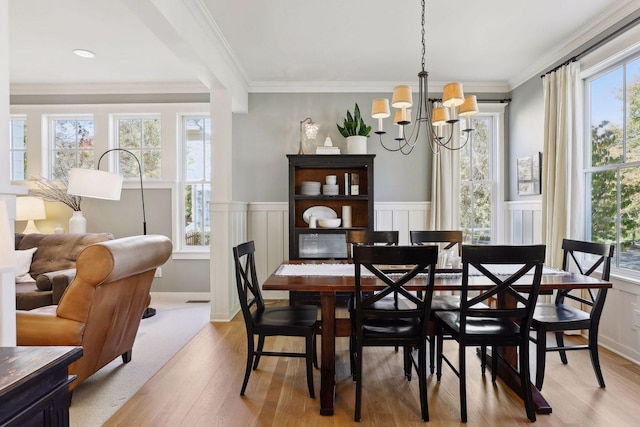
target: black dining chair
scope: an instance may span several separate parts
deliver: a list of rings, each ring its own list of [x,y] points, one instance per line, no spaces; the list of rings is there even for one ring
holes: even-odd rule
[[[399,231],[379,230],[374,231],[368,230],[348,230],[345,235],[347,247],[347,259],[352,260],[353,247],[359,245],[397,245],[399,242]],[[354,352],[352,351],[355,338],[352,333],[350,339],[350,367],[352,376],[355,381],[355,376],[354,365],[355,361],[353,357]],[[377,303],[378,308],[382,308],[380,304],[395,304],[397,307],[398,301],[397,294],[394,293],[392,301],[390,297],[382,300]],[[355,323],[354,315],[354,305],[352,295],[348,303],[348,308],[352,325]],[[355,329],[352,327],[352,331]],[[410,372],[406,375],[410,375]]]
[[[421,230],[419,231],[410,231],[410,240],[413,245],[417,245],[438,244],[442,246],[442,250],[450,250],[456,246],[458,256],[461,256],[463,240],[463,234],[461,230]],[[459,310],[460,299],[459,295],[449,294],[437,294],[432,297],[431,314],[433,318],[435,312],[446,310]],[[434,374],[434,368],[436,340],[435,337],[428,337],[430,345],[429,349],[430,371]]]
[[[426,336],[429,319],[438,248],[434,246],[355,246],[354,250],[355,278],[355,322],[354,326],[355,346],[355,366],[356,388],[355,420],[360,422],[361,414],[363,371],[363,348],[370,346],[399,346],[405,348],[405,370],[415,368],[419,381],[421,413],[424,422],[429,420],[426,379]],[[367,269],[383,282],[383,288],[372,295],[363,288],[364,274]],[[425,274],[426,288],[420,297],[405,288],[406,283],[420,273]],[[386,305],[382,308],[377,308],[376,303],[396,292],[403,297],[403,305]],[[383,266],[409,266],[413,267],[399,274],[389,274],[387,270],[382,270]],[[417,362],[411,353],[412,348],[418,348]]]
[[[244,395],[252,369],[257,369],[261,356],[305,357],[306,361],[307,383],[310,396],[315,399],[313,381],[313,371],[312,364],[317,367],[316,345],[315,344],[318,327],[318,308],[314,305],[284,306],[266,308],[258,280],[255,265],[255,246],[253,241],[248,241],[233,248],[237,289],[247,334],[247,354],[246,369],[240,395]],[[305,338],[305,353],[263,351],[265,337],[280,336],[301,337]],[[255,335],[259,340],[255,349]]]
[[[599,386],[604,388],[605,384],[599,362],[598,345],[598,330],[607,292],[606,287],[601,289],[573,290],[567,289],[557,291],[554,303],[538,303],[535,308],[532,323],[532,329],[537,333],[530,338],[536,345],[536,387],[541,391],[544,378],[546,353],[554,351],[559,352],[562,363],[567,364],[566,350],[589,350],[591,361]],[[589,276],[601,267],[600,280],[609,281],[611,261],[614,253],[614,246],[607,244],[564,239],[562,244],[563,254],[562,270],[568,271],[575,269],[581,274]],[[578,331],[588,329],[588,345],[565,345],[563,335],[565,331]],[[547,332],[555,332],[557,347],[547,347]],[[567,304],[568,300],[573,300],[589,308],[588,312],[573,305]]]
[[[462,422],[467,422],[466,385],[466,361],[465,350],[467,346],[482,347],[491,347],[492,365],[492,381],[495,382],[499,353],[496,347],[511,346],[518,347],[520,382],[527,415],[530,421],[535,421],[536,417],[530,384],[529,351],[529,331],[536,300],[539,292],[545,255],[545,245],[521,246],[464,246],[462,250],[462,260],[463,264],[460,311],[440,311],[435,313],[438,332],[438,340],[437,381],[441,380],[443,359],[459,378],[461,417]],[[470,274],[481,274],[493,283],[489,289],[472,298],[468,298]],[[443,334],[449,335],[459,343],[458,369],[443,354]],[[477,304],[485,304],[490,297],[496,297],[498,301],[497,307],[486,305],[478,309]],[[516,281],[521,285],[528,285],[527,294],[519,293],[513,286]],[[509,307],[504,303],[509,300],[514,300],[513,307]],[[483,351],[482,362],[484,367],[486,355]],[[508,272],[504,267],[511,265]]]

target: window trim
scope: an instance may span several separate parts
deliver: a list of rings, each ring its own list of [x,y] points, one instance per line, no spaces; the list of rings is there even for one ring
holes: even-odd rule
[[[28,136],[26,135],[28,123],[26,114],[11,114],[9,118],[9,181],[18,183],[28,181],[29,177],[29,165],[28,142]],[[13,121],[23,121],[24,123],[26,141],[24,148],[15,148],[13,145]],[[14,161],[13,154],[17,152],[23,152],[26,160],[26,164],[25,175],[23,179],[14,179],[14,170],[13,163]]]
[[[162,155],[164,148],[162,138],[163,134],[162,130],[163,122],[161,113],[133,113],[118,113],[110,114],[110,123],[111,127],[110,140],[110,149],[119,148],[130,150],[132,148],[120,147],[119,132],[119,120],[133,120],[156,119],[160,121],[160,147],[155,149],[139,147],[141,154],[139,160],[141,165],[144,183],[159,182],[163,179]],[[158,178],[148,178],[144,177],[145,171],[145,165],[142,156],[145,151],[158,151],[160,154],[160,173]],[[117,150],[114,154],[115,160],[109,163],[114,173],[120,173],[120,166],[121,152]],[[137,174],[131,177],[127,177],[123,175],[123,182],[139,182],[140,178]],[[97,162],[95,166],[97,167]]]
[[[620,218],[618,210],[620,206],[620,176],[621,170],[640,166],[640,161],[628,162],[624,161],[614,164],[595,167],[591,165],[591,97],[590,82],[595,80],[630,62],[640,60],[640,41],[629,47],[613,52],[610,46],[606,46],[599,50],[596,58],[600,58],[600,62],[594,63],[593,57],[587,58],[583,63],[592,65],[582,71],[580,76],[583,87],[583,134],[584,162],[582,174],[584,181],[584,228],[583,232],[585,237],[590,235],[591,189],[587,175],[599,172],[612,171],[616,172],[616,196],[617,200],[616,213],[616,227],[615,252],[611,267],[611,276],[620,278],[640,284],[640,270],[634,270],[619,266],[620,260]],[[625,147],[625,156],[627,140],[626,134],[627,112],[627,104],[626,91],[623,91],[624,95],[623,104],[623,115],[624,120],[623,135],[623,143]],[[626,89],[626,68],[623,68],[623,79]],[[604,59],[600,57],[609,54]],[[635,29],[640,30],[640,26]]]
[[[176,145],[177,157],[179,161],[176,179],[175,203],[174,216],[176,218],[175,225],[176,244],[174,250],[174,258],[187,259],[207,259],[210,255],[210,245],[204,246],[187,246],[184,237],[184,232],[186,228],[185,217],[184,213],[185,183],[190,182],[184,179],[186,157],[185,152],[186,132],[185,121],[190,118],[204,118],[209,119],[210,126],[213,125],[210,113],[206,112],[199,113],[195,112],[177,114],[178,124],[178,140]],[[209,182],[211,192],[213,185],[211,180]],[[210,209],[209,205],[206,209]]]
[[[63,114],[48,114],[44,116],[46,123],[46,135],[43,139],[44,144],[46,144],[46,150],[43,150],[42,155],[42,166],[41,168],[43,175],[50,179],[53,179],[53,162],[55,158],[54,154],[54,142],[55,136],[54,121],[59,120],[92,120],[94,125],[94,147],[92,149],[95,163],[96,147],[96,143],[95,139],[96,133],[96,121],[93,113],[67,113]]]
[[[499,225],[504,224],[504,191],[505,183],[504,148],[505,144],[504,137],[505,133],[504,124],[504,112],[508,104],[504,102],[502,103],[479,103],[479,116],[491,117],[491,131],[494,136],[489,149],[489,154],[491,161],[490,169],[491,197],[491,244],[497,244],[503,241],[504,237],[504,229]]]

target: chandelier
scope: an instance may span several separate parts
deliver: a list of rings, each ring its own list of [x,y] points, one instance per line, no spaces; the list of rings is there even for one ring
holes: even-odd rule
[[[399,151],[404,155],[410,154],[420,137],[420,129],[424,126],[432,153],[438,153],[441,149],[458,150],[464,147],[469,140],[472,130],[470,116],[478,112],[477,100],[475,95],[464,96],[461,83],[449,83],[444,86],[442,100],[437,101],[432,112],[426,104],[430,101],[428,91],[428,73],[425,69],[425,55],[426,51],[425,36],[425,0],[421,0],[422,18],[421,22],[422,50],[422,70],[418,73],[419,83],[419,100],[414,124],[408,138],[406,132],[406,127],[412,124],[411,113],[413,104],[411,87],[407,85],[396,86],[393,91],[391,106],[396,108],[393,121],[398,127],[398,135],[395,139],[396,145],[389,147],[383,142],[383,119],[390,117],[389,100],[384,98],[377,98],[372,101],[372,117],[378,120],[378,130],[374,132],[379,135],[381,145],[388,151]],[[454,125],[460,121],[459,117],[465,117],[465,129],[461,130],[466,134],[464,142],[454,145],[460,138],[454,136]],[[445,126],[449,129],[448,138],[445,137]]]

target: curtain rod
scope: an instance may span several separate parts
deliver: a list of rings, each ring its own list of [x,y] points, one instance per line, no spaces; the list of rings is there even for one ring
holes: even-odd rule
[[[638,16],[597,42],[581,51],[581,52],[571,57],[562,63],[555,67],[549,70],[540,76],[542,78],[551,73],[556,71],[560,68],[578,60],[581,57],[591,52],[601,46],[640,23],[640,16]]]
[[[506,98],[504,99],[477,99],[477,102],[482,103],[507,103],[511,102],[511,98]],[[428,101],[431,102],[442,102],[442,98],[429,98]]]

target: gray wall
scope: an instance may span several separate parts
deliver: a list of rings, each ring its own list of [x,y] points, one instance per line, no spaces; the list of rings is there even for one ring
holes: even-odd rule
[[[286,154],[297,154],[299,144],[300,122],[310,116],[319,126],[318,137],[303,146],[306,154],[315,154],[315,146],[323,144],[326,137],[330,136],[334,145],[340,147],[342,153],[346,153],[346,142],[336,129],[336,123],[342,123],[347,109],[353,113],[354,105],[357,101],[366,123],[377,130],[377,122],[370,117],[372,100],[377,97],[391,97],[390,93],[379,94],[345,93],[296,93],[278,94],[257,93],[249,95],[249,114],[233,114],[233,199],[237,201],[268,202],[286,202],[288,187],[288,166]],[[431,175],[431,153],[426,143],[419,143],[408,157],[396,152],[388,152],[381,147],[378,137],[373,132],[368,141],[368,154],[375,154],[375,201],[425,201],[429,199]],[[388,118],[385,123],[385,144],[395,143],[397,129]]]
[[[509,105],[509,116],[507,146],[505,157],[507,164],[505,169],[507,177],[505,191],[506,199],[510,201],[527,200],[541,200],[541,195],[527,196],[519,196],[517,192],[517,158],[531,155],[543,151],[544,135],[544,103],[542,82],[540,76],[535,76],[514,90],[511,95],[511,101]]]

